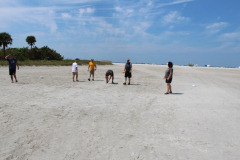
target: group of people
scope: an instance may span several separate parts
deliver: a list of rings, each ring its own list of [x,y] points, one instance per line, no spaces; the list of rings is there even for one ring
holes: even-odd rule
[[[17,67],[19,71],[19,66],[17,62],[17,59],[13,57],[13,55],[9,54],[11,55],[7,55],[5,58],[9,63],[9,74],[13,84],[13,77],[15,78],[15,82],[18,82],[16,75],[16,69]],[[173,64],[172,62],[168,62],[168,67],[166,71],[165,70],[165,74],[164,78],[167,84],[167,92],[164,94],[170,94],[172,93],[172,89],[171,84],[173,76]],[[127,78],[128,80],[128,85],[130,85],[130,81],[132,76],[132,64],[130,61],[130,59],[127,59],[127,61],[125,64],[123,73],[125,73],[125,82],[122,84],[125,85],[127,84]],[[88,81],[90,81],[92,77],[92,81],[94,81],[94,72],[95,72],[97,68],[96,64],[92,58],[88,66],[89,76]],[[74,83],[76,78],[76,81],[78,81],[78,61],[76,60],[72,65],[72,77]],[[113,84],[114,82],[114,72],[111,70],[107,70],[105,77],[106,83],[110,82],[111,79]]]
[[[131,74],[132,68],[132,63],[130,63],[130,59],[127,59],[127,63],[125,64],[124,71],[123,71],[125,74],[125,82],[122,84],[126,85],[127,79],[128,77],[128,85],[130,85]],[[96,64],[92,58],[91,61],[89,63],[88,67],[88,71],[90,74],[88,80],[90,81],[92,76],[92,81],[94,81],[94,72],[95,72],[97,68]],[[76,81],[74,80],[75,78],[77,82],[78,80],[78,60],[76,60],[72,65],[72,78],[74,83]],[[112,78],[112,83],[114,83],[114,72],[111,70],[107,70],[106,74],[105,75],[106,83],[108,83]]]
[[[172,62],[168,62],[168,68],[165,72],[164,80],[165,78],[167,85],[167,92],[164,94],[168,94],[172,93],[171,82],[172,82],[173,72],[173,64]],[[128,85],[130,85],[130,81],[132,76],[132,62],[131,64],[130,59],[127,59],[127,62],[125,64],[123,73],[125,73],[125,82],[122,84],[125,85],[127,84],[127,78],[128,80]],[[92,75],[92,81],[94,81],[94,72],[95,72],[97,68],[96,64],[92,58],[90,63],[89,61],[89,63],[88,70],[90,74],[89,78],[87,79],[90,81]],[[76,81],[78,81],[78,74],[77,65],[78,61],[77,60],[72,64],[73,82],[75,82],[74,78],[76,75]],[[107,70],[105,77],[106,83],[110,82],[111,78],[112,79],[112,83],[114,83],[114,72],[111,70]],[[89,70],[90,67],[90,72]]]

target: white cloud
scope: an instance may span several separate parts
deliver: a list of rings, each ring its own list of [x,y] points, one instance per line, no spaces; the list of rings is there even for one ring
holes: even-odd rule
[[[215,34],[221,31],[221,30],[229,25],[227,22],[221,22],[217,23],[211,24],[205,27],[205,28],[207,32],[205,33],[211,34]]]
[[[141,22],[140,25],[137,25],[133,26],[133,30],[134,28],[135,33],[139,34],[146,35],[145,31],[151,26],[150,23],[146,22]]]
[[[62,14],[62,18],[67,19],[67,18],[71,18],[71,15],[67,13],[62,13],[61,16]]]
[[[135,11],[131,8],[122,8],[118,6],[116,7],[115,8],[115,9],[117,13],[116,15],[114,12],[113,16],[117,16],[117,17],[121,16],[125,16],[130,15]]]
[[[188,17],[184,17],[180,16],[180,15],[177,11],[173,11],[171,12],[167,15],[163,17],[163,23],[175,23],[181,21],[187,21],[190,19]]]
[[[172,2],[167,3],[163,3],[156,6],[157,7],[163,7],[168,6],[175,5],[183,3],[191,2],[195,0],[177,0]]]
[[[93,13],[94,11],[94,9],[92,8],[87,8],[86,11],[86,13]]]
[[[126,11],[127,15],[128,13],[132,13],[133,11],[133,9],[127,9]]]
[[[239,36],[240,38],[240,32],[233,32],[231,33],[227,33],[223,34],[219,37],[221,41],[232,41],[239,42],[240,40]]]
[[[151,0],[150,2],[148,2],[147,6],[153,6],[151,5],[153,4]]]
[[[115,7],[115,10],[118,12],[122,12],[122,8],[120,7]]]
[[[223,43],[220,47],[221,49],[229,47],[235,44],[232,42],[225,42],[227,43]]]
[[[29,24],[40,25],[45,26],[50,29],[50,32],[53,33],[58,29],[57,25],[55,21],[56,14],[54,10],[52,8],[48,7],[14,7],[10,8],[1,8],[0,11],[0,19],[4,20],[5,23],[7,24],[7,23],[11,24],[16,23],[21,25],[25,25],[22,23]]]
[[[94,13],[95,9],[94,8],[90,8],[82,9],[83,8],[79,9],[79,15],[81,16],[86,13],[86,14],[90,14]]]
[[[206,26],[206,29],[212,29],[225,27],[229,24],[225,22],[218,22],[220,23],[216,23]]]

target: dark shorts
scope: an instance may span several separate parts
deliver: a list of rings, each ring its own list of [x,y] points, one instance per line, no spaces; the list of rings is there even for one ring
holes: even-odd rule
[[[9,75],[15,75],[16,71],[16,69],[9,69]]]
[[[106,72],[105,76],[110,76],[108,75],[113,76],[114,76],[114,72],[113,71],[111,72]]]
[[[132,74],[128,71],[125,72],[125,77],[131,78],[132,76]]]
[[[171,83],[172,82],[172,78],[171,77],[168,81],[166,78],[166,83]]]

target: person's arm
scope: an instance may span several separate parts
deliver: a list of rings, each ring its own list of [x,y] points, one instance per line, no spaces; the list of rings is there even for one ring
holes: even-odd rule
[[[17,62],[16,63],[16,64],[18,68],[19,71],[19,66]]]
[[[6,57],[5,55],[5,59],[9,59],[7,58],[11,55],[7,55]]]
[[[129,70],[130,74],[132,70],[132,63],[130,63],[130,72]]]
[[[172,74],[172,72],[170,72],[170,74],[168,78],[166,79],[169,80],[171,78]]]
[[[110,81],[112,77],[113,76],[110,76],[108,81]]]

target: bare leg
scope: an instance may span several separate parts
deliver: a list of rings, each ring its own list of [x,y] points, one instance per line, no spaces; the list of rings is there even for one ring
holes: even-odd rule
[[[130,83],[130,78],[128,78],[129,80],[129,85]]]
[[[92,75],[92,76],[94,80],[94,71]]]
[[[11,78],[13,84],[13,75],[11,75]]]
[[[169,86],[170,88],[169,93],[172,93],[171,84],[169,82]]]
[[[108,77],[106,76],[105,75],[106,83],[108,83]]]
[[[14,75],[15,81],[18,82],[17,79],[16,75]]]
[[[73,83],[74,81],[74,73],[73,75]]]
[[[167,92],[165,93],[170,93],[170,83],[167,83]]]
[[[76,81],[78,81],[78,73],[76,73]]]
[[[127,77],[125,77],[125,84],[127,81]]]

